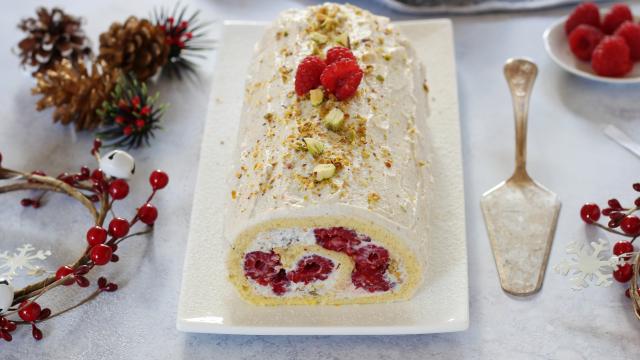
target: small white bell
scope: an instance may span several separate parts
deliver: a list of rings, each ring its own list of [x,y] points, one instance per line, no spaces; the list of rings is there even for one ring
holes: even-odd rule
[[[133,157],[126,152],[121,150],[113,150],[101,158],[99,163],[100,167],[105,174],[111,177],[127,179],[135,173],[135,161]]]
[[[12,286],[9,281],[4,279],[0,279],[0,314],[8,310],[12,303],[14,298],[14,290]]]

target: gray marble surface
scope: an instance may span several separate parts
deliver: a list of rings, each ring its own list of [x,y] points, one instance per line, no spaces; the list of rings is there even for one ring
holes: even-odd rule
[[[165,117],[165,130],[159,133],[153,147],[132,152],[138,162],[138,174],[146,174],[159,166],[171,175],[170,187],[158,196],[156,203],[161,213],[153,237],[134,239],[122,251],[120,264],[104,269],[104,273],[122,286],[120,291],[102,296],[90,304],[43,325],[45,339],[36,344],[25,329],[15,333],[13,343],[0,343],[0,359],[387,359],[464,358],[588,359],[636,357],[640,350],[638,339],[640,322],[633,318],[622,287],[615,283],[610,289],[590,288],[580,292],[571,291],[567,280],[549,270],[541,293],[525,299],[512,298],[501,292],[478,202],[480,194],[511,174],[513,163],[513,124],[509,95],[500,69],[506,57],[525,55],[539,61],[540,75],[534,90],[529,128],[529,167],[532,175],[559,195],[564,204],[549,265],[560,262],[567,242],[599,236],[582,225],[576,212],[585,200],[603,201],[612,196],[633,199],[630,183],[639,180],[640,160],[606,138],[600,128],[612,122],[640,141],[640,88],[636,86],[604,86],[565,74],[544,53],[541,35],[545,28],[568,10],[560,9],[535,12],[454,17],[464,158],[470,289],[470,329],[459,333],[416,336],[362,337],[271,337],[192,335],[175,331],[176,308],[206,105],[215,63],[215,51],[210,52],[196,83],[183,83],[161,80],[155,87],[171,105]],[[27,72],[19,70],[17,57],[9,51],[21,37],[15,25],[19,19],[32,14],[39,1],[20,1],[4,7],[0,24],[0,98],[0,148],[7,166],[51,171],[72,170],[92,161],[88,153],[92,137],[50,123],[50,113],[34,111],[35,98],[28,94],[33,83]],[[52,266],[71,260],[83,245],[82,235],[88,219],[78,206],[59,196],[51,196],[45,207],[37,211],[20,207],[18,194],[0,199],[0,251],[9,250],[26,241],[55,252],[45,264]],[[114,20],[123,20],[130,14],[144,16],[161,0],[85,2],[60,0],[47,5],[63,5],[69,12],[85,16],[87,32],[93,39]],[[203,17],[218,21],[225,19],[271,20],[283,9],[308,5],[311,1],[198,1],[190,5],[203,10]],[[146,176],[140,175],[131,182],[133,194],[115,209],[125,215],[146,196]],[[399,21],[407,17],[389,12],[376,2],[353,1]]]

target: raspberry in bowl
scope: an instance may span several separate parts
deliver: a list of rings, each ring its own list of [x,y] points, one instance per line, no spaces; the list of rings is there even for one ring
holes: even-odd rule
[[[636,66],[640,58],[640,25],[637,18],[633,16],[633,10],[627,4],[617,3],[608,8],[600,9],[595,3],[587,2],[576,6],[568,16],[559,20],[548,28],[543,35],[546,50],[553,61],[565,70],[578,76],[601,82],[614,83],[640,83],[640,66]]]

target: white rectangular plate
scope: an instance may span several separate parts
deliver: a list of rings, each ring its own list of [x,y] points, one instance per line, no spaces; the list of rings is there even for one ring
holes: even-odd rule
[[[411,42],[426,67],[430,94],[431,113],[427,121],[427,140],[430,144],[432,180],[428,196],[430,206],[427,266],[425,284],[410,301],[384,304],[337,306],[291,306],[261,307],[244,303],[228,280],[225,263],[229,245],[222,237],[224,199],[230,195],[225,181],[230,170],[243,100],[246,70],[252,57],[254,45],[262,36],[264,25],[233,22],[225,23],[212,90],[211,101],[202,146],[199,173],[196,185],[177,321],[178,330],[190,332],[271,335],[352,335],[411,334],[459,331],[468,328],[468,281],[462,165],[452,27],[449,20],[428,20],[396,23],[398,27]]]

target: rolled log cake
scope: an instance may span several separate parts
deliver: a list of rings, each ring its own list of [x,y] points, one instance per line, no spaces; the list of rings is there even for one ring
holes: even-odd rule
[[[426,248],[425,187],[428,179],[424,138],[424,120],[428,112],[427,90],[423,68],[410,45],[388,20],[353,6],[329,4],[284,12],[268,29],[259,43],[249,69],[231,184],[231,194],[225,220],[225,236],[231,244],[228,265],[229,277],[243,299],[253,304],[266,305],[375,303],[410,299],[421,284],[425,265],[421,256]]]

